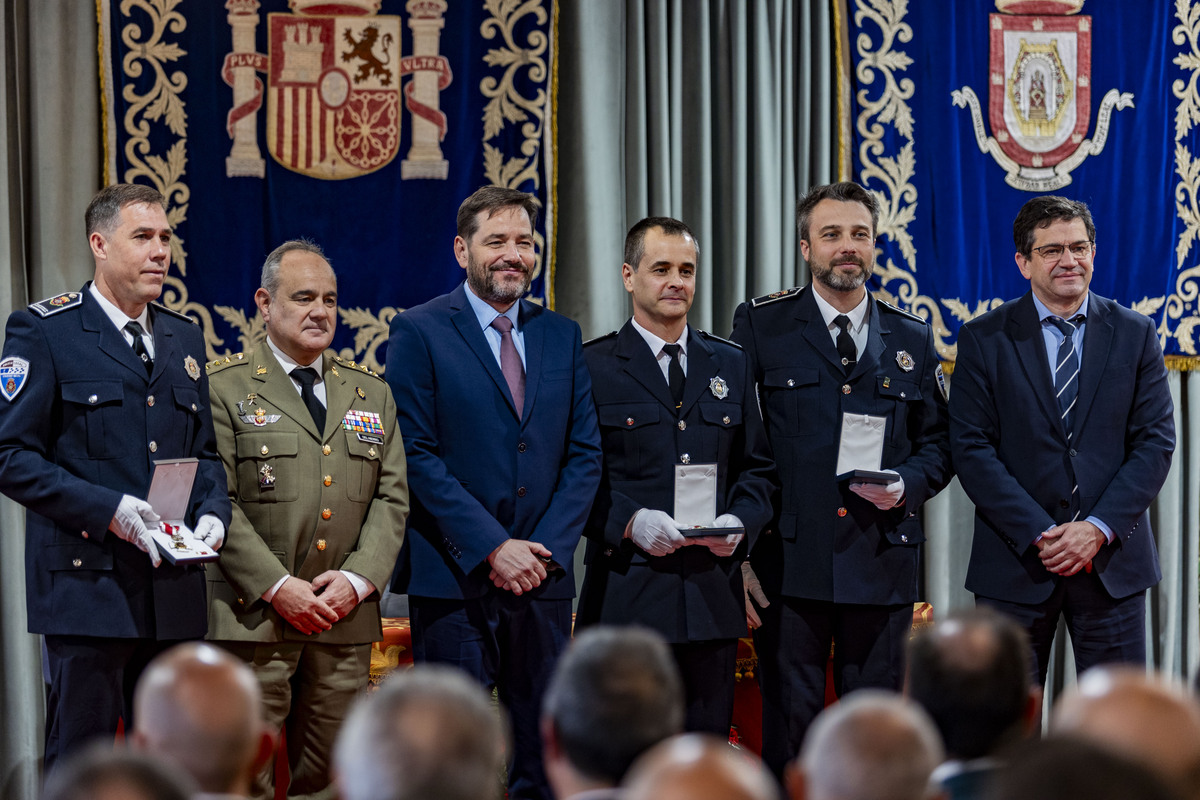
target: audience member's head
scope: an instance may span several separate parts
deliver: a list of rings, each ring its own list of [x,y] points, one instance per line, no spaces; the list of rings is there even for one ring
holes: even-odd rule
[[[787,770],[787,784],[792,800],[923,800],[931,795],[929,775],[944,758],[943,746],[934,724],[917,704],[891,693],[877,690],[859,690],[820,713],[809,728],[796,761]]]
[[[983,796],[984,800],[1180,800],[1147,766],[1079,739],[1051,735],[1043,739],[1022,742],[1010,751],[1010,758],[995,771]]]
[[[261,690],[251,668],[222,649],[205,643],[184,643],[156,657],[141,675],[134,696],[134,728],[130,740],[133,747],[154,757],[163,757],[189,774],[204,792],[249,795],[253,776],[270,757],[274,741],[263,720]]]
[[[1050,733],[1073,735],[1147,765],[1187,797],[1200,798],[1200,707],[1183,684],[1173,684],[1164,676],[1147,674],[1144,668],[1124,666],[1095,667],[1083,675],[1075,686],[1067,690],[1052,712]]]
[[[623,800],[776,800],[779,792],[771,774],[757,757],[734,748],[726,741],[711,735],[693,733],[673,737],[654,746],[635,762],[625,779]]]
[[[588,789],[617,786],[636,757],[653,745],[682,730],[684,717],[682,683],[668,647],[660,636],[646,629],[598,627],[581,631],[560,660],[544,700],[541,726],[547,776],[557,797],[563,798]]]
[[[341,800],[486,800],[499,798],[507,729],[490,695],[460,670],[444,666],[420,665],[393,673],[377,691],[359,699],[338,736],[334,752],[334,770]]]
[[[47,778],[41,800],[189,800],[196,788],[185,775],[146,755],[115,748],[110,741],[91,746],[70,757],[56,767]]]
[[[1017,623],[986,606],[950,614],[947,618],[916,633],[909,646],[906,694],[925,709],[939,729],[948,757],[966,760],[981,758],[1030,734],[1040,711],[1041,690],[1032,686],[1030,674],[1031,656],[1027,635]]]

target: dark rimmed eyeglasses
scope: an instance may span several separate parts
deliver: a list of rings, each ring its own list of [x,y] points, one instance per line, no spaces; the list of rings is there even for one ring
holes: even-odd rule
[[[1065,251],[1069,250],[1074,258],[1080,260],[1090,257],[1094,249],[1094,241],[1085,240],[1066,244],[1049,244],[1038,247],[1030,248],[1047,261],[1056,261],[1062,258]]]

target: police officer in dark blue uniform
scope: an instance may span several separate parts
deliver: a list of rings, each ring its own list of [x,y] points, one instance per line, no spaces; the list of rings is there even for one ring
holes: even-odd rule
[[[580,598],[578,623],[640,624],[658,630],[669,642],[684,679],[688,729],[728,736],[733,706],[737,639],[747,633],[741,570],[747,548],[770,517],[773,469],[744,352],[735,344],[689,327],[686,318],[694,296],[698,256],[697,240],[687,226],[673,218],[651,217],[636,224],[627,235],[622,275],[633,302],[633,317],[620,331],[587,343],[583,352],[591,372],[604,453],[602,483],[587,526],[587,570]],[[698,487],[693,496],[714,503],[711,516],[689,520],[700,525],[740,531],[694,538],[683,536],[685,510],[676,505],[678,482]]]
[[[741,305],[736,311],[732,338],[744,347],[751,362],[781,485],[774,532],[759,539],[749,559],[769,601],[755,634],[764,707],[763,757],[777,775],[796,753],[809,723],[824,706],[826,666],[833,643],[835,688],[839,694],[862,687],[900,689],[904,672],[904,651],[918,594],[919,552],[924,536],[917,510],[950,480],[947,408],[943,380],[930,326],[922,319],[874,299],[863,286],[872,272],[879,208],[871,193],[849,182],[814,188],[798,204],[800,247],[814,277],[810,287],[779,292]],[[882,448],[878,471],[889,473],[879,484],[838,479],[839,450],[845,430],[847,440]]]
[[[202,638],[207,627],[204,576],[201,566],[174,566],[163,561],[148,531],[160,520],[146,501],[155,460],[195,457],[200,461],[184,521],[210,546],[219,547],[232,514],[223,469],[216,457],[200,328],[190,319],[156,304],[170,263],[171,230],[162,196],[151,187],[125,184],[106,187],[93,199],[86,212],[87,233],[95,264],[94,279],[81,289],[38,302],[9,316],[0,370],[0,490],[26,507],[26,586],[29,632],[45,634],[49,678],[45,761],[47,769],[93,737],[112,737],[122,716],[128,731],[133,687],[144,664],[175,640]]]

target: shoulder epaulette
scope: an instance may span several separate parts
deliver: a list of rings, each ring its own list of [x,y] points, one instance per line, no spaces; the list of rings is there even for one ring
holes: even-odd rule
[[[177,318],[192,324],[199,324],[195,318],[169,308],[159,303],[155,302],[150,304],[158,311]]]
[[[794,288],[778,291],[767,295],[752,299],[750,302],[751,307],[756,307],[788,298],[795,297],[798,293],[802,291],[802,287],[794,287]]]
[[[336,355],[331,358],[336,364],[354,370],[358,371],[376,378],[380,380],[384,380],[383,376],[367,367],[365,364],[359,364],[352,360],[348,360]]]
[[[586,347],[592,344],[607,340],[618,335],[618,331],[614,330],[599,336],[588,340],[583,343],[583,346]]]
[[[248,364],[249,362],[244,353],[238,352],[209,362],[205,365],[206,373],[210,375],[227,367],[239,364]]]
[[[44,318],[81,305],[83,301],[83,294],[79,292],[68,292],[33,303],[28,306],[29,310]]]
[[[880,306],[885,309],[924,324],[929,324],[928,320],[912,312],[904,310],[883,300],[878,300]]]
[[[697,332],[702,336],[707,339],[722,343],[739,349],[743,349],[741,345],[734,341],[724,338],[703,330],[697,329]]]

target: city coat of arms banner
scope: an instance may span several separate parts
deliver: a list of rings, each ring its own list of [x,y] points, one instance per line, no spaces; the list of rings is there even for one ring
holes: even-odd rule
[[[1030,289],[1015,265],[1011,223],[1022,204],[1038,194],[1056,194],[1088,202],[1098,230],[1091,289],[1155,319],[1170,367],[1191,368],[1200,354],[1200,247],[1195,239],[1200,231],[1200,0],[1136,3],[1121,0],[989,0],[977,2],[909,2],[905,0],[834,0],[843,10],[850,46],[847,85],[852,174],[878,196],[882,206],[879,266],[874,281],[878,294],[932,321],[942,359],[953,362],[958,328],[968,320]]]
[[[173,265],[161,302],[200,321],[211,358],[247,349],[264,334],[252,300],[265,255],[284,240],[307,236],[324,248],[339,278],[339,330],[333,346],[343,356],[380,370],[388,322],[396,312],[454,288],[465,277],[452,251],[458,203],[482,184],[500,185],[535,193],[543,206],[537,224],[539,259],[530,299],[552,303],[553,273],[546,244],[553,228],[553,0],[137,0],[98,0],[101,25],[101,65],[106,117],[106,180],[152,184],[165,194],[174,230]]]

